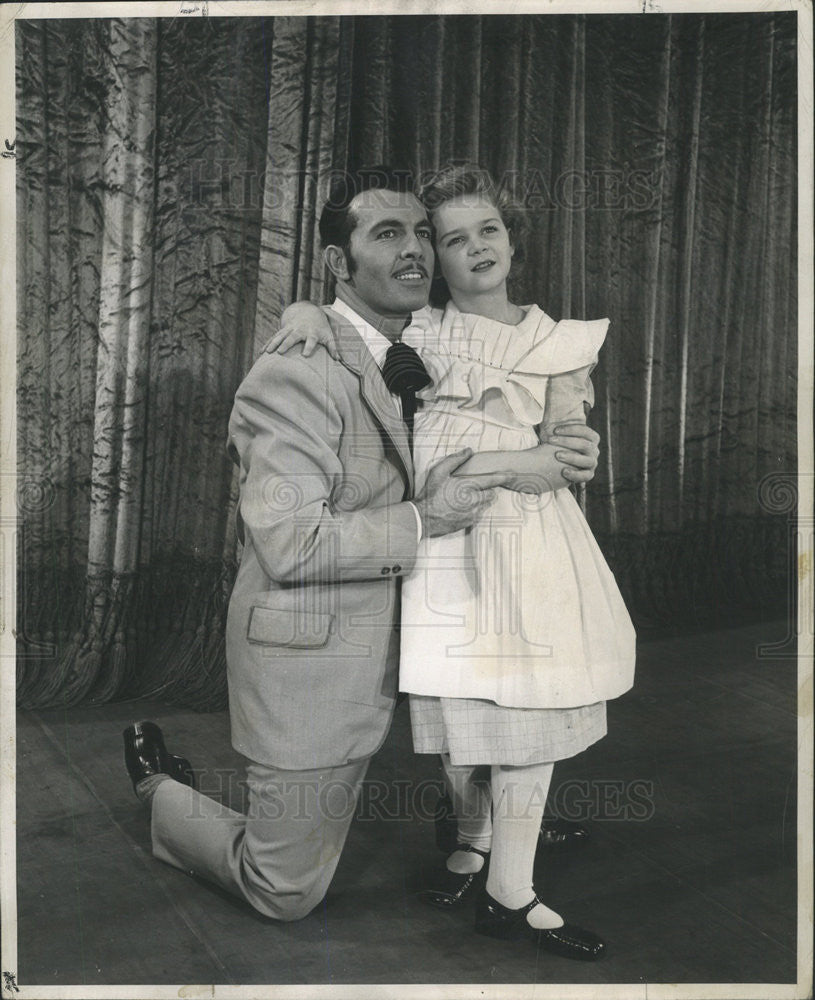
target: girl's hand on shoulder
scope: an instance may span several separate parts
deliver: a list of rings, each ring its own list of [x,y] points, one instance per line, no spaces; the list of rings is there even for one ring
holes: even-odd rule
[[[319,345],[324,346],[332,358],[338,359],[337,347],[327,318],[320,308],[308,302],[298,302],[287,307],[281,318],[281,329],[272,336],[262,350],[266,353],[284,353],[298,344],[302,344],[302,356],[309,357]]]

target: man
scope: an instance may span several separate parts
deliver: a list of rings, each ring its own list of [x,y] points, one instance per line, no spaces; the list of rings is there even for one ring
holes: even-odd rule
[[[423,207],[408,189],[407,178],[379,168],[343,178],[332,190],[319,222],[325,260],[337,280],[337,298],[328,314],[334,335],[336,359],[324,350],[313,355],[262,353],[238,390],[229,426],[229,449],[240,466],[239,532],[244,548],[229,608],[226,637],[232,743],[248,760],[248,815],[237,814],[194,791],[189,763],[167,753],[159,727],[141,722],[125,730],[126,764],[138,796],[151,803],[154,856],[208,879],[242,897],[263,914],[283,920],[302,918],[323,898],[335,870],[370,757],[383,743],[390,724],[397,690],[399,579],[412,570],[420,539],[472,526],[503,476],[451,477],[470,452],[449,456],[432,470],[422,491],[415,496],[408,426],[409,387],[387,389],[381,368],[415,310],[426,305],[434,262],[430,225]],[[400,355],[399,366],[422,379],[419,359]],[[583,456],[575,479],[590,478],[596,458]],[[589,433],[586,454],[595,447]]]

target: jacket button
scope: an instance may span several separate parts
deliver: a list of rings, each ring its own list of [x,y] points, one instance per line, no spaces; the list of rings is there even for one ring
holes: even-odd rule
[[[390,569],[387,567],[383,567],[380,572],[381,572],[381,575],[387,575],[390,573]]]
[[[401,565],[397,564],[398,565],[394,565],[392,569],[393,573],[397,573],[401,572],[402,568]]]

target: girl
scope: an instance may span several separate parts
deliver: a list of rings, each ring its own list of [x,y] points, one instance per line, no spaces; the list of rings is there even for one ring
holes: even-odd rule
[[[459,845],[446,861],[446,883],[422,895],[436,905],[455,905],[479,880],[489,857],[487,877],[476,903],[476,931],[496,937],[532,937],[545,948],[573,958],[599,959],[605,947],[596,935],[570,925],[537,898],[533,885],[533,864],[554,762],[577,754],[606,734],[605,702],[629,689],[633,681],[634,631],[615,582],[547,442],[556,425],[584,420],[594,396],[589,378],[609,322],[554,321],[534,305],[522,307],[509,301],[506,281],[517,253],[515,208],[485,170],[469,163],[444,167],[419,192],[433,223],[445,308],[416,312],[402,339],[418,350],[433,380],[415,420],[414,459],[418,491],[430,467],[445,455],[469,446],[475,453],[459,470],[466,475],[510,469],[514,476],[472,530],[423,540],[417,568],[402,588],[400,689],[408,692],[415,751],[442,755],[448,787],[459,822]],[[283,330],[271,344],[285,347],[300,339],[328,341],[331,336],[322,314],[312,306],[309,334]]]

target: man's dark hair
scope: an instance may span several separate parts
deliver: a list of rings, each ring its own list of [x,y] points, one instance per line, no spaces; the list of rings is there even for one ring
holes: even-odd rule
[[[337,245],[344,251],[351,267],[350,252],[350,239],[357,222],[349,206],[357,195],[370,189],[381,189],[414,194],[412,172],[396,169],[386,165],[376,165],[349,172],[336,173],[332,178],[327,199],[323,207],[319,221],[319,231],[322,247]]]

